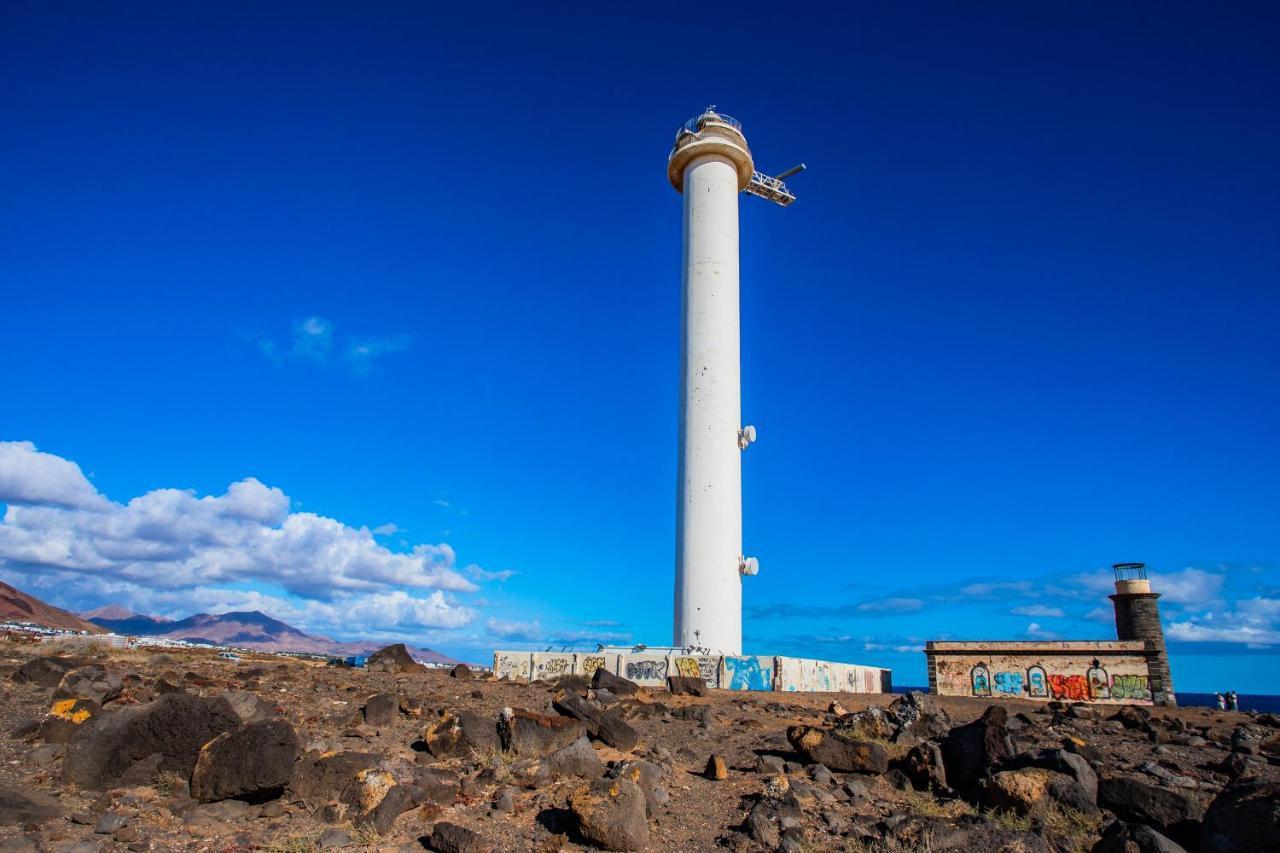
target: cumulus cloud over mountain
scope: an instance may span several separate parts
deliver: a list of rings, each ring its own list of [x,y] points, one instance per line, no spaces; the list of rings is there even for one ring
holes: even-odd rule
[[[456,628],[469,624],[477,614],[450,595],[479,589],[456,565],[456,555],[448,544],[420,544],[403,553],[381,545],[370,530],[310,512],[292,512],[286,493],[250,477],[229,485],[223,494],[200,496],[189,490],[157,489],[120,504],[99,493],[75,462],[39,450],[29,442],[0,442],[0,503],[8,505],[0,529],[0,568],[40,590],[63,586],[64,597],[81,595],[91,605],[118,599],[139,610],[208,608],[265,609],[319,631],[358,621],[376,627]],[[288,596],[267,595],[254,586],[281,587]]]

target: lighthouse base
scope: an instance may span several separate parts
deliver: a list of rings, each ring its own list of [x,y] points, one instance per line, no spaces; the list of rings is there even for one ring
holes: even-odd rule
[[[565,675],[592,676],[600,667],[643,686],[664,687],[668,676],[689,676],[702,678],[710,687],[734,690],[796,692],[888,693],[892,691],[891,671],[879,667],[778,656],[743,655],[729,656],[649,652],[551,652],[495,651],[493,672],[496,677],[525,682],[553,679]]]

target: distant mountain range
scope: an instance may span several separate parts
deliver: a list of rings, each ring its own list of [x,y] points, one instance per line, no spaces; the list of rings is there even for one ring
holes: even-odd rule
[[[227,645],[273,652],[298,652],[340,656],[369,653],[389,644],[375,641],[339,642],[327,637],[310,635],[258,611],[232,612],[217,615],[200,613],[178,621],[136,613],[114,603],[77,615],[47,604],[0,581],[0,621],[28,622],[46,627],[161,638],[216,645]],[[453,665],[458,662],[432,649],[409,646],[407,651],[418,661]]]
[[[300,652],[331,655],[367,654],[388,644],[373,641],[339,642],[327,637],[310,635],[258,611],[230,612],[218,615],[201,613],[176,621],[131,612],[117,605],[111,605],[81,615],[97,626],[118,634],[145,636],[279,652]],[[415,659],[425,662],[452,664],[457,662],[434,650],[409,646],[408,650]]]
[[[0,621],[25,622],[52,628],[87,631],[91,633],[105,633],[104,629],[74,614],[47,604],[0,581]]]

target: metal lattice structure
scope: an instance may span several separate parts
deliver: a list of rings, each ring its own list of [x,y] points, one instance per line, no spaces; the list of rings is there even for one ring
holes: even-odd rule
[[[753,171],[751,182],[745,187],[745,192],[775,203],[785,207],[797,200],[780,178],[772,177],[757,171]]]

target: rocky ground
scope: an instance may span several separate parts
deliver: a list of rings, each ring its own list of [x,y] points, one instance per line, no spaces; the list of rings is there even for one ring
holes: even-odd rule
[[[279,658],[225,661],[211,654],[75,649],[51,658],[49,648],[0,645],[0,851],[420,849],[443,851],[612,850],[1074,851],[1280,850],[1280,718],[1196,709],[1147,709],[927,697],[709,692],[696,680],[649,691],[612,676],[525,685],[422,669],[394,650],[378,655],[371,670],[350,670]]]

